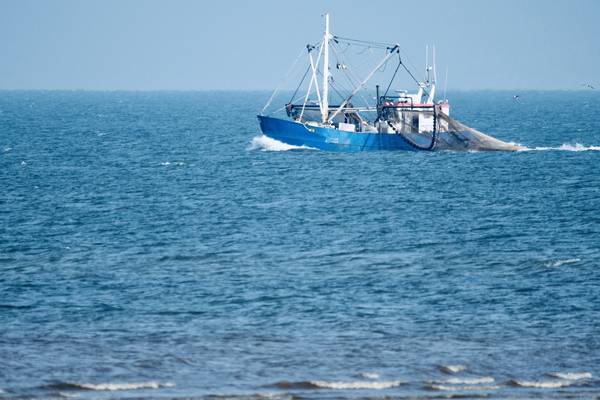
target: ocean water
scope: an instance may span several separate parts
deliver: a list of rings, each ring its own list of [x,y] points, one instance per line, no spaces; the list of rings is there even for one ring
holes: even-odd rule
[[[441,398],[598,398],[600,392],[600,95],[596,92],[525,92],[517,102],[509,92],[451,92],[452,116],[484,132],[531,148],[516,153],[388,153],[338,154],[295,148],[261,137],[255,116],[269,96],[267,92],[0,92],[0,399],[112,398],[276,399]]]

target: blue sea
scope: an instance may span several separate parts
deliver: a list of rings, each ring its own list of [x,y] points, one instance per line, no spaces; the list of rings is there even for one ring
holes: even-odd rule
[[[255,114],[269,98],[268,92],[120,92],[2,91],[0,99],[0,399],[253,399],[600,398],[600,92],[521,92],[517,101],[511,92],[450,92],[451,115],[468,125],[503,140],[528,146],[529,150],[509,153],[406,152],[332,153],[287,146],[261,136]]]

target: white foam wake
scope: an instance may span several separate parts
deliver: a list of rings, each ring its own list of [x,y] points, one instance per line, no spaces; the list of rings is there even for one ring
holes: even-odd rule
[[[459,386],[441,385],[434,384],[429,386],[432,390],[447,391],[478,391],[476,390],[483,391],[496,390],[500,388],[500,386],[494,385],[487,385],[489,386],[481,385],[457,385]]]
[[[392,381],[370,382],[363,381],[347,382],[314,381],[310,381],[311,384],[315,386],[320,388],[335,389],[343,390],[344,389],[386,389],[398,386],[404,383],[401,381]]]
[[[572,385],[575,382],[571,381],[565,380],[558,381],[554,380],[550,381],[533,381],[515,380],[511,380],[512,383],[517,386],[531,388],[559,388]]]
[[[560,146],[556,147],[544,147],[526,148],[518,151],[570,151],[574,152],[589,151],[600,151],[600,146],[587,146],[577,143],[573,144],[569,144],[565,143]]]
[[[58,392],[58,395],[63,398],[74,398],[79,397],[80,394],[78,393],[72,393],[61,391],[62,392]]]
[[[559,267],[566,264],[571,264],[576,263],[581,261],[581,259],[577,258],[574,258],[570,259],[559,260],[546,264],[550,267]]]
[[[548,374],[549,375],[560,379],[569,380],[577,380],[588,379],[592,378],[592,374],[588,372],[553,372]]]
[[[315,149],[310,147],[304,146],[296,146],[287,144],[264,135],[260,135],[253,138],[248,149],[251,150],[274,151],[285,151],[292,150],[309,149],[313,150]]]
[[[167,161],[165,162],[161,162],[160,165],[165,166],[173,165],[178,166],[182,166],[186,164],[183,162],[171,162]]]
[[[359,374],[363,378],[375,380],[379,379],[380,375],[378,373],[374,372],[363,372]]]
[[[171,383],[161,383],[153,381],[148,382],[130,383],[98,383],[100,384],[84,383],[70,382],[68,385],[74,388],[78,388],[87,390],[102,391],[123,391],[127,390],[150,389],[156,389],[164,387],[172,387],[175,385]]]
[[[492,383],[496,380],[492,377],[479,377],[477,378],[450,378],[446,380],[439,382],[434,382],[437,383],[449,384],[458,385],[478,385],[488,383]]]
[[[442,372],[449,373],[451,374],[460,372],[465,370],[468,368],[464,365],[460,364],[451,364],[449,365],[441,365],[440,368]]]

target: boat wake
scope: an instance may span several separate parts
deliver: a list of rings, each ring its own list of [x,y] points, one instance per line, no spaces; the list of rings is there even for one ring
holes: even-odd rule
[[[577,143],[573,144],[569,144],[565,143],[560,146],[556,147],[543,147],[527,148],[518,151],[569,151],[573,152],[592,151],[600,151],[600,146],[587,146]]]
[[[274,151],[304,150],[317,150],[310,147],[304,146],[300,146],[290,145],[277,140],[271,138],[265,135],[261,135],[253,138],[248,149],[249,150]]]

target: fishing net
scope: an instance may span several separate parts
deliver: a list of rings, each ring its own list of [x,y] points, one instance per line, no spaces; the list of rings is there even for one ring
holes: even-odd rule
[[[436,115],[439,120],[440,131],[437,136],[436,149],[441,150],[453,150],[496,151],[511,151],[524,150],[525,147],[515,144],[505,142],[485,134],[475,129],[469,127],[441,112]]]
[[[400,111],[395,109],[385,109],[383,113],[385,124],[391,128],[391,132],[398,134],[412,147],[421,150],[481,151],[514,151],[527,149],[522,146],[505,142],[485,134],[454,119],[438,109],[434,117],[432,110],[421,110],[415,111],[404,109]]]

